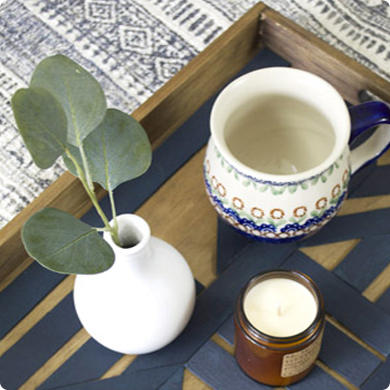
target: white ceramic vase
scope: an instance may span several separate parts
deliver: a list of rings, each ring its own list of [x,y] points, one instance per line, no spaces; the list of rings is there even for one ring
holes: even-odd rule
[[[187,324],[193,311],[195,302],[195,283],[191,270],[182,255],[169,244],[162,240],[151,236],[149,225],[141,218],[133,214],[124,214],[118,217],[119,232],[122,242],[127,242],[128,248],[121,248],[114,244],[109,234],[105,233],[104,237],[114,250],[116,258],[113,266],[105,272],[94,275],[77,275],[74,290],[74,301],[77,314],[86,331],[98,342],[109,349],[126,354],[144,354],[158,350],[170,343],[181,333]]]

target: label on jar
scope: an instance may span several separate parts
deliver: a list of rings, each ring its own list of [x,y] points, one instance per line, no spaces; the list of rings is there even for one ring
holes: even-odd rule
[[[306,348],[297,352],[290,354],[286,354],[283,359],[281,373],[281,377],[291,377],[299,374],[303,372],[309,368],[315,361],[319,353],[321,347],[322,333],[313,343]]]

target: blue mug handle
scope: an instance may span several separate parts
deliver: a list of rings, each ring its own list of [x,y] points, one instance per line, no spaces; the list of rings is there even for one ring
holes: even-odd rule
[[[349,142],[350,145],[362,133],[376,126],[379,126],[370,137],[360,145],[351,151],[351,170],[352,174],[375,160],[383,154],[390,146],[390,107],[385,103],[378,101],[369,101],[349,108],[351,120],[351,134]]]

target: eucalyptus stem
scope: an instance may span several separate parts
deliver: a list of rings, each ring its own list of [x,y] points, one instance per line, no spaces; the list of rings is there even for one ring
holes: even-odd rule
[[[112,189],[110,188],[108,191],[110,203],[111,205],[112,214],[113,218],[113,222],[114,226],[113,225],[113,230],[111,233],[112,237],[114,241],[117,245],[121,246],[121,243],[119,237],[119,231],[117,217],[116,208],[113,193]]]
[[[85,174],[86,182],[89,188],[93,191],[94,191],[94,186],[91,177],[89,169],[88,163],[85,152],[82,142],[81,143],[80,141],[78,146],[82,160],[84,168]]]
[[[107,232],[108,231],[107,228],[103,227],[105,228],[101,228],[95,227],[94,229],[98,232]]]
[[[65,152],[75,166],[78,174],[79,179],[81,182],[84,188],[91,200],[95,208],[102,220],[106,228],[110,232],[113,237],[114,241],[115,241],[113,234],[113,227],[110,225],[108,220],[100,206],[93,188],[90,187],[86,179],[84,171],[78,163],[76,159],[70,152],[67,148]],[[119,245],[116,241],[115,244]]]
[[[99,203],[96,197],[96,195],[88,186],[86,182],[83,182],[83,185],[95,208],[102,220],[107,229],[110,231],[110,232],[112,236],[113,229],[103,211],[101,208]]]

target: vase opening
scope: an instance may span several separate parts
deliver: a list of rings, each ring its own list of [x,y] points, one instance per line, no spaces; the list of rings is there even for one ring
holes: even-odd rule
[[[121,245],[121,247],[125,249],[132,248],[136,246],[142,241],[143,237],[142,231],[136,226],[131,224],[126,224],[126,228],[124,229],[119,229],[119,238]]]
[[[136,246],[141,242],[142,238],[139,238],[134,236],[126,235],[126,237],[120,237],[121,247],[122,248],[127,249],[132,248]]]
[[[119,216],[118,215],[119,239],[121,246],[117,248],[128,250],[137,247],[137,251],[141,245],[143,247],[148,240],[150,235],[150,230],[148,224],[140,217],[136,215],[128,214],[124,214]]]
[[[120,246],[114,243],[114,242],[109,232],[105,232],[103,236],[106,241],[111,245],[115,252],[119,252],[124,251],[124,253],[137,252],[147,245],[150,237],[150,228],[146,221],[140,217],[134,214],[122,214],[117,217],[118,227],[118,237],[121,244]],[[113,221],[109,222],[113,224]]]

